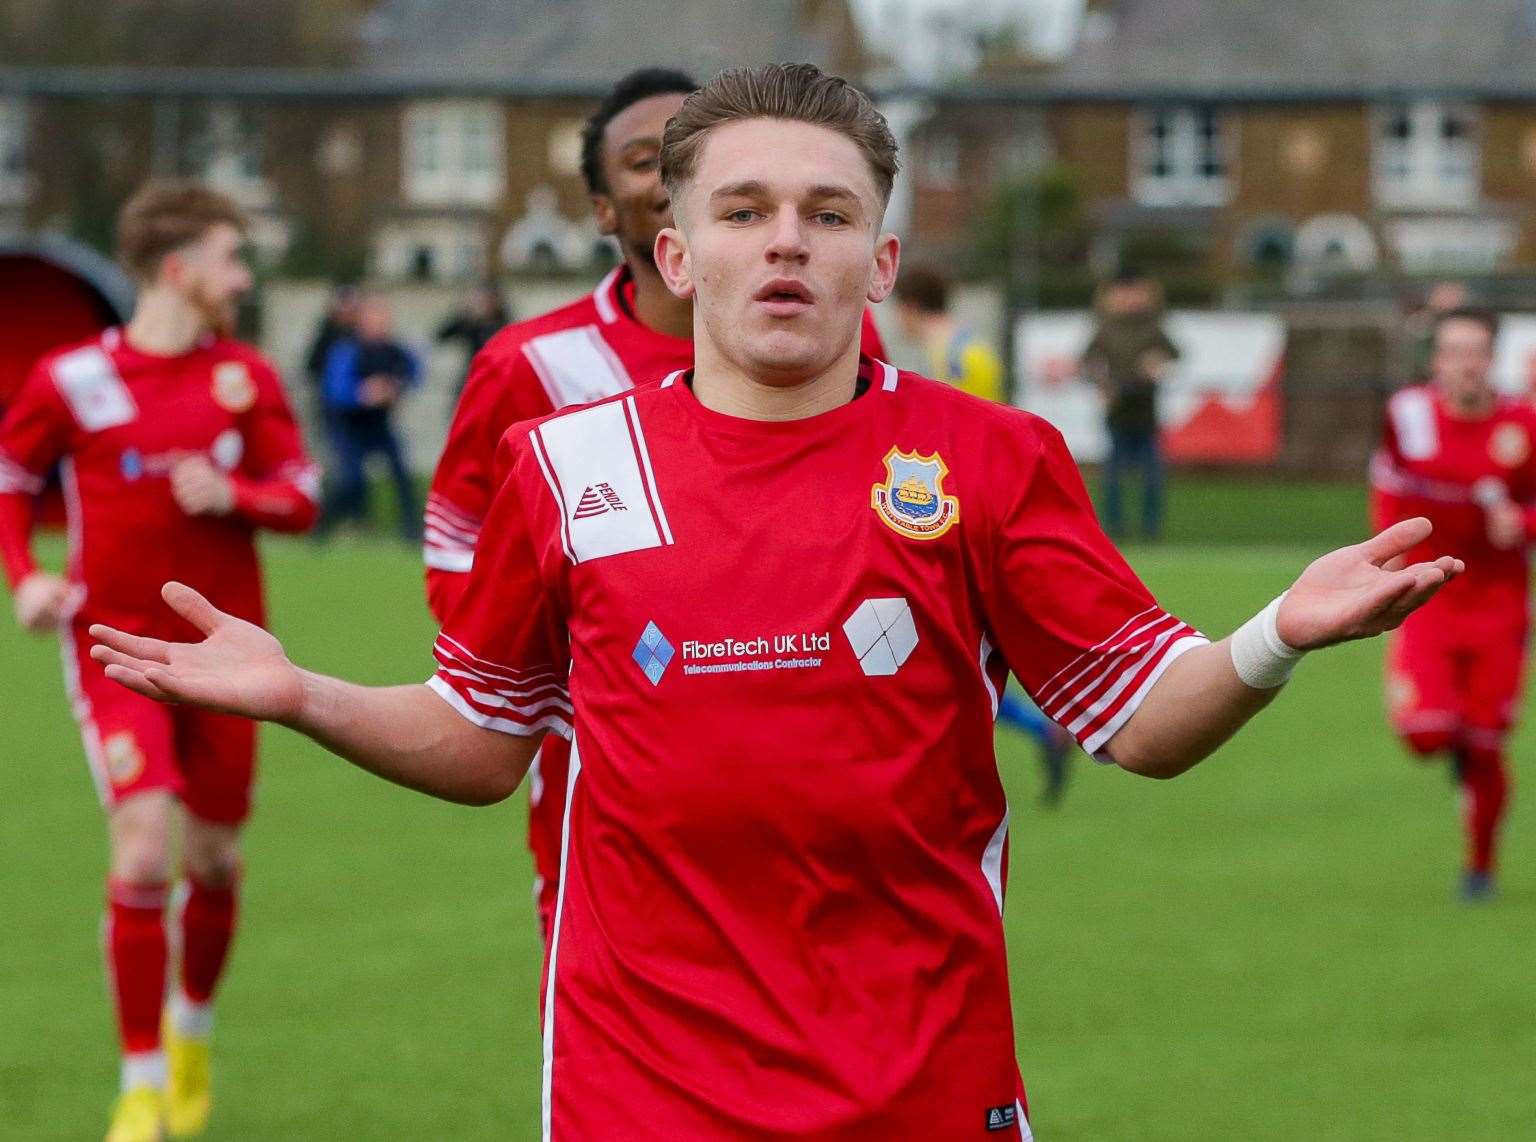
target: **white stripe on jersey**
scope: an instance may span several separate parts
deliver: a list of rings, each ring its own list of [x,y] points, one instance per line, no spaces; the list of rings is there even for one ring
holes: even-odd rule
[[[1105,724],[1082,742],[1082,748],[1101,763],[1112,764],[1113,759],[1102,753],[1103,748],[1113,736],[1137,710],[1151,689],[1177,658],[1188,651],[1209,644],[1209,640],[1199,633],[1189,633],[1173,642],[1166,650],[1156,666],[1138,689]]]
[[[987,671],[987,663],[994,653],[994,649],[986,634],[982,634],[980,643],[979,660],[981,677],[990,700],[992,717],[995,722],[999,712],[1000,698],[998,690],[992,681]],[[1006,677],[1004,683],[1006,685]]]
[[[641,465],[651,508],[665,543],[669,546],[674,542],[657,487],[641,422],[634,397],[628,397],[623,402]]]
[[[617,320],[618,310],[614,295],[623,267],[619,266],[610,271],[601,281],[595,289],[592,296],[600,317],[604,324],[612,324]]]
[[[543,714],[530,722],[494,716],[481,712],[440,677],[434,674],[427,682],[428,686],[462,716],[478,726],[517,736],[529,736],[541,730],[548,730],[568,738],[572,732],[570,721],[564,714],[557,712]]]
[[[568,559],[573,563],[577,562],[571,542],[565,498],[553,470],[538,431],[530,433],[530,444],[550,492],[560,511],[560,531],[562,547]]]
[[[137,407],[111,359],[100,346],[90,345],[64,354],[54,361],[51,370],[57,388],[81,429],[87,432],[95,432],[133,422],[138,415]]]
[[[1008,833],[1011,811],[1006,807],[999,825],[990,839],[982,858],[981,868],[994,897],[1000,916],[1003,910],[1003,857]]]
[[[577,780],[582,768],[578,743],[572,733],[566,796],[561,832],[561,848],[556,906],[549,948],[544,1009],[542,1088],[542,1142],[552,1142],[552,1097],[556,1011],[556,985],[558,956],[569,865],[570,823]]]
[[[1081,653],[1042,684],[1034,700],[1043,707],[1051,699],[1051,687],[1066,674],[1087,659],[1103,650],[1118,638],[1129,627],[1151,614],[1158,612],[1158,607],[1149,607],[1126,621],[1117,630],[1094,646]]]
[[[1136,668],[1127,664],[1156,650],[1159,636],[1166,640],[1168,634],[1183,627],[1183,622],[1161,611],[1157,617],[1143,624],[1106,649],[1092,662],[1060,688],[1048,701],[1040,704],[1047,716],[1065,726],[1089,702],[1090,696],[1100,691],[1108,680]]]
[[[1429,460],[1437,453],[1439,444],[1433,401],[1429,393],[1422,389],[1406,389],[1394,395],[1389,402],[1388,411],[1395,431],[1400,452],[1406,460]]]
[[[553,407],[558,410],[575,405],[590,403],[626,391],[634,386],[622,363],[604,339],[597,326],[585,325],[532,338],[524,345],[523,351],[539,378]]]
[[[532,432],[536,452],[542,447],[541,463],[563,515],[562,533],[568,555],[575,562],[668,545],[672,540],[636,417],[631,419],[628,400],[601,404],[546,421]],[[582,505],[586,498],[596,511]]]
[[[879,366],[883,373],[882,390],[887,391],[895,391],[898,383],[898,370],[889,364],[882,361],[873,362]]]

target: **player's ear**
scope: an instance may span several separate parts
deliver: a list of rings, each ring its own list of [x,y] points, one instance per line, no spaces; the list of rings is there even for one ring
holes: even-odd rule
[[[618,227],[618,221],[617,212],[611,198],[605,194],[593,194],[589,197],[600,233],[606,236],[611,236],[617,233]]]
[[[162,258],[151,280],[151,284],[161,284],[176,288],[180,286],[185,278],[188,267],[188,259],[184,250],[177,249],[165,254]]]
[[[681,299],[691,299],[695,292],[691,269],[691,262],[685,237],[677,227],[666,227],[657,234],[653,254],[656,265],[669,291]]]
[[[874,253],[872,274],[866,298],[871,303],[878,303],[886,299],[892,292],[897,279],[900,255],[900,241],[894,233],[884,233],[877,240]]]

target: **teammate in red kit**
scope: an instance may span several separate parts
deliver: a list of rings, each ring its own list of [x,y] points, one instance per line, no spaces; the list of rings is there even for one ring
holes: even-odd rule
[[[667,290],[652,255],[657,233],[672,222],[670,199],[658,176],[662,129],[698,83],[682,72],[645,67],[618,81],[584,127],[581,166],[600,231],[616,239],[623,261],[592,294],[555,311],[506,327],[475,357],[428,495],[424,530],[427,597],[434,617],[444,622],[468,582],[478,536],[495,491],[494,458],[501,437],[513,424],[623,392],[693,364],[692,302]],[[529,845],[535,861],[535,895],[542,931],[548,936],[553,918],[560,863],[562,821],[569,750],[562,738],[549,738],[535,761],[529,777]],[[866,310],[862,332],[864,351],[875,358],[885,355],[872,319]]]
[[[232,201],[194,184],[148,185],[125,206],[119,224],[120,256],[141,286],[130,323],[41,360],[0,424],[0,551],[21,625],[37,632],[57,630],[63,644],[66,681],[98,791],[108,812],[111,854],[107,888],[106,956],[123,1051],[122,1086],[108,1140],[126,1142],[199,1132],[209,1113],[208,1046],[214,995],[234,932],[240,862],[238,837],[250,805],[255,736],[249,720],[191,708],[166,708],[109,682],[85,652],[85,629],[101,621],[146,637],[181,638],[192,631],[158,602],[158,588],[169,576],[186,579],[229,612],[259,625],[264,615],[254,530],[301,531],[315,520],[317,473],[305,455],[277,374],[253,348],[229,338],[236,302],[252,282],[240,251],[245,220]],[[69,568],[61,578],[38,568],[30,553],[31,495],[62,460],[70,536]],[[186,899],[178,917],[182,975],[162,1019],[167,970],[166,905],[171,891],[171,839],[179,824]]]
[[[1510,777],[1505,752],[1521,692],[1528,624],[1528,547],[1536,529],[1536,414],[1528,403],[1501,397],[1489,382],[1498,327],[1495,314],[1462,308],[1439,317],[1433,334],[1428,384],[1402,389],[1389,402],[1382,444],[1372,462],[1373,520],[1378,528],[1415,515],[1434,520],[1437,547],[1452,551],[1467,563],[1468,573],[1430,606],[1412,616],[1392,637],[1388,651],[1387,698],[1393,726],[1411,750],[1424,757],[1451,755],[1462,790],[1466,851],[1461,891],[1465,900],[1484,900],[1493,894],[1497,835],[1510,798]]]
[[[573,735],[561,886],[546,975],[542,1133],[561,1142],[654,1139],[1030,1139],[1017,1063],[1002,921],[1009,816],[992,748],[997,691],[1010,666],[1044,710],[1098,757],[1147,776],[1173,777],[1209,754],[1272,698],[1304,650],[1390,628],[1461,569],[1448,557],[1389,572],[1381,566],[1429,533],[1421,519],[1315,561],[1284,597],[1215,645],[1163,610],[1103,535],[1061,436],[1042,421],[859,355],[860,310],[888,295],[898,273],[898,240],[880,229],[897,163],[885,120],[860,92],[806,64],[723,72],[688,100],[668,124],[661,162],[677,221],[658,236],[656,260],[671,291],[694,302],[696,364],[661,383],[509,431],[497,462],[505,477],[485,521],[470,582],[437,641],[438,674],[425,685],[368,689],[297,669],[270,634],[225,615],[187,586],[167,585],[166,600],[206,634],[183,645],[93,627],[109,676],[137,693],[281,721],[382,777],[453,800],[496,802],[517,786],[544,732]]]

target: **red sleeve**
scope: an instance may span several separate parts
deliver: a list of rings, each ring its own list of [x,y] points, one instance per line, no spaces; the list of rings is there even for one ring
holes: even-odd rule
[[[37,568],[29,547],[34,518],[34,497],[43,491],[47,471],[68,451],[73,420],[58,393],[48,369],[41,364],[35,367],[0,421],[0,561],[12,590]]]
[[[1166,668],[1181,654],[1208,640],[1160,606],[1099,527],[1077,468],[1059,432],[1027,413],[1006,414],[1011,430],[991,443],[988,485],[1001,493],[979,540],[992,546],[980,557],[985,608],[991,637],[1022,684],[1047,716],[1073,733],[1086,752],[1105,761],[1104,747],[1136,709]]]
[[[243,416],[241,425],[245,446],[241,463],[231,475],[235,490],[235,514],[252,526],[287,532],[303,532],[313,526],[318,514],[319,470],[304,451],[301,435],[277,373],[265,361],[257,361],[252,369],[257,392],[255,403]]]
[[[493,462],[501,439],[512,424],[550,414],[554,408],[522,350],[522,342],[492,341],[475,357],[428,494],[424,524],[424,557],[429,608],[441,622],[453,609],[468,580],[481,528],[497,488]]]
[[[509,434],[501,461],[509,475],[495,496],[483,526],[471,571],[433,649],[439,668],[428,684],[464,717],[483,727],[523,736],[550,729],[567,738],[571,733],[572,710],[567,684],[570,666],[567,627],[559,592],[549,585],[557,570],[558,543],[538,534],[531,522],[530,479],[543,480],[534,469],[526,434]]]
[[[861,353],[865,356],[880,360],[886,360],[886,349],[873,316],[872,308],[866,307],[863,312],[861,324]]]

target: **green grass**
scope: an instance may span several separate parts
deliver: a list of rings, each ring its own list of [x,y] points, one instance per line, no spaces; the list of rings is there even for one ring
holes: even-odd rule
[[[1219,757],[1175,783],[1152,783],[1081,762],[1061,811],[1034,809],[1037,775],[1028,746],[1005,740],[1003,762],[1016,817],[1007,913],[1021,1060],[1042,1142],[1507,1140],[1530,1137],[1536,1106],[1529,1070],[1536,1053],[1536,831],[1532,801],[1517,802],[1507,837],[1503,900],[1472,911],[1450,899],[1459,846],[1453,795],[1443,772],[1406,762],[1384,731],[1379,706],[1379,648],[1361,644],[1306,661],[1289,691]],[[535,1011],[539,964],[519,803],[481,811],[442,805],[353,771],[292,735],[268,732],[258,810],[250,831],[245,923],[220,1009],[218,1103],[210,1139],[530,1139],[538,1134],[539,1055]],[[97,1136],[116,1080],[113,1040],[97,951],[104,830],[58,682],[56,650],[0,624],[0,950],[0,1137],[34,1140]],[[275,626],[301,662],[372,682],[425,678],[431,628],[421,605],[416,554],[379,543],[347,543],[321,550],[292,541],[268,547]],[[1224,632],[1281,590],[1317,547],[1170,544],[1130,554],[1164,601],[1209,631]]]

